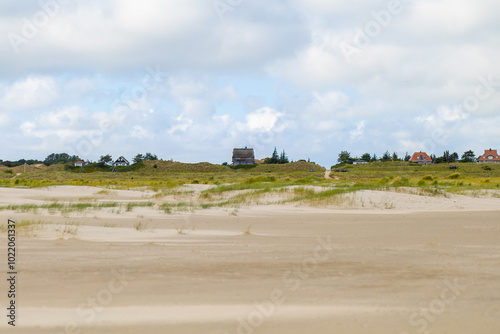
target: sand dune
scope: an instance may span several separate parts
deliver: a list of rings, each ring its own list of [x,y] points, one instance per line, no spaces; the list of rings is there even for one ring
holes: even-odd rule
[[[362,191],[351,195],[337,207],[310,207],[303,205],[255,205],[239,208],[237,214],[230,214],[231,207],[167,214],[154,207],[137,207],[130,211],[116,212],[117,208],[73,212],[68,215],[40,210],[33,212],[1,211],[1,219],[44,221],[28,230],[18,232],[19,293],[18,333],[260,333],[494,333],[500,328],[500,242],[499,197],[425,196],[403,192]],[[0,203],[23,203],[78,202],[81,197],[96,197],[96,201],[155,201],[150,192],[115,190],[111,193],[97,194],[102,189],[90,187],[55,187],[50,189],[0,189]],[[0,325],[1,332],[12,331],[3,320]],[[2,305],[6,303],[6,294],[2,292]]]

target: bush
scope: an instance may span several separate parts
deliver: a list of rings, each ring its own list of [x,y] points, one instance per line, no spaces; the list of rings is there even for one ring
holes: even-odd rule
[[[422,180],[427,181],[432,181],[433,179],[434,178],[430,175],[427,175],[423,177]]]
[[[274,182],[276,181],[276,177],[272,176],[264,176],[260,177],[250,178],[244,181],[244,184],[253,184],[263,182]]]
[[[250,165],[244,165],[230,166],[231,169],[251,169],[256,167],[257,165],[258,164],[254,164]]]
[[[117,166],[116,170],[114,171],[119,172],[127,172],[136,171],[146,166],[144,162],[142,161],[138,162],[129,166]]]
[[[452,179],[458,179],[460,177],[460,173],[455,173],[453,174],[452,174],[447,178]]]
[[[405,186],[409,184],[409,179],[405,177],[401,177],[399,176],[395,178],[394,177],[392,184],[392,185],[397,186]]]

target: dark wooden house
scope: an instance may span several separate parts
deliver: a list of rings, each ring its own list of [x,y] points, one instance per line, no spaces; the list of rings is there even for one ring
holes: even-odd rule
[[[249,148],[245,147],[246,148],[237,148],[233,149],[233,153],[232,160],[234,166],[243,165],[251,165],[255,163],[255,157],[253,148]]]

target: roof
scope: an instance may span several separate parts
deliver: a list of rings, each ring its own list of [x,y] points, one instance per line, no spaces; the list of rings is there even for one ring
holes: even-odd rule
[[[500,157],[496,150],[494,150],[490,148],[489,150],[485,150],[484,154],[483,155],[479,157],[478,161],[493,161],[498,162],[500,161]],[[492,158],[490,159],[489,157],[491,156]]]
[[[254,152],[253,148],[248,148],[244,147],[246,148],[234,148],[233,151],[233,159],[236,158],[254,158]]]
[[[122,156],[120,156],[115,162],[115,163],[120,162],[124,162],[128,164],[129,163],[127,159],[126,159]]]
[[[413,162],[423,162],[421,161],[428,162],[432,162],[432,160],[427,153],[423,152],[415,152],[411,158],[410,161]]]

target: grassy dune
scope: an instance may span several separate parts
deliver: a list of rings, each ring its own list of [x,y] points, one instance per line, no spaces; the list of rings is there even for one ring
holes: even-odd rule
[[[78,185],[95,186],[113,189],[149,189],[157,192],[152,198],[153,202],[141,203],[131,203],[118,211],[131,211],[137,206],[151,206],[166,213],[215,207],[236,207],[240,205],[260,203],[290,203],[323,204],[336,203],[346,198],[346,195],[361,190],[392,190],[428,196],[445,196],[449,193],[463,194],[470,196],[487,196],[500,197],[500,165],[487,164],[458,163],[458,169],[451,169],[445,164],[420,166],[404,162],[393,162],[341,166],[331,171],[329,180],[324,178],[325,168],[311,163],[299,162],[282,165],[260,165],[242,168],[237,168],[206,163],[188,164],[169,161],[150,161],[128,168],[118,169],[114,174],[105,169],[92,169],[80,174],[73,168],[63,165],[33,168],[20,175],[15,171],[0,168],[0,187],[43,187],[57,185]],[[65,213],[84,210],[100,210],[102,205],[117,206],[116,202],[96,204],[91,201],[88,203],[67,204],[53,203],[42,206],[1,207],[0,210],[35,211],[39,209],[56,210]],[[204,184],[212,186],[195,191],[175,188],[185,184]]]
[[[258,165],[251,168],[236,168],[206,163],[191,164],[167,161],[148,161],[137,166],[123,167],[118,167],[115,173],[111,173],[109,167],[103,168],[90,167],[79,174],[80,168],[73,168],[69,166],[59,165],[46,167],[42,165],[37,168],[31,168],[24,173],[21,167],[16,167],[14,171],[10,168],[0,167],[0,187],[44,187],[54,185],[81,185],[124,188],[144,187],[163,188],[170,188],[184,184],[219,184],[244,181],[248,179],[264,176],[279,179],[299,179],[311,176],[322,178],[324,174],[324,168],[313,163],[299,162],[283,165]],[[17,172],[22,174],[16,176]]]

